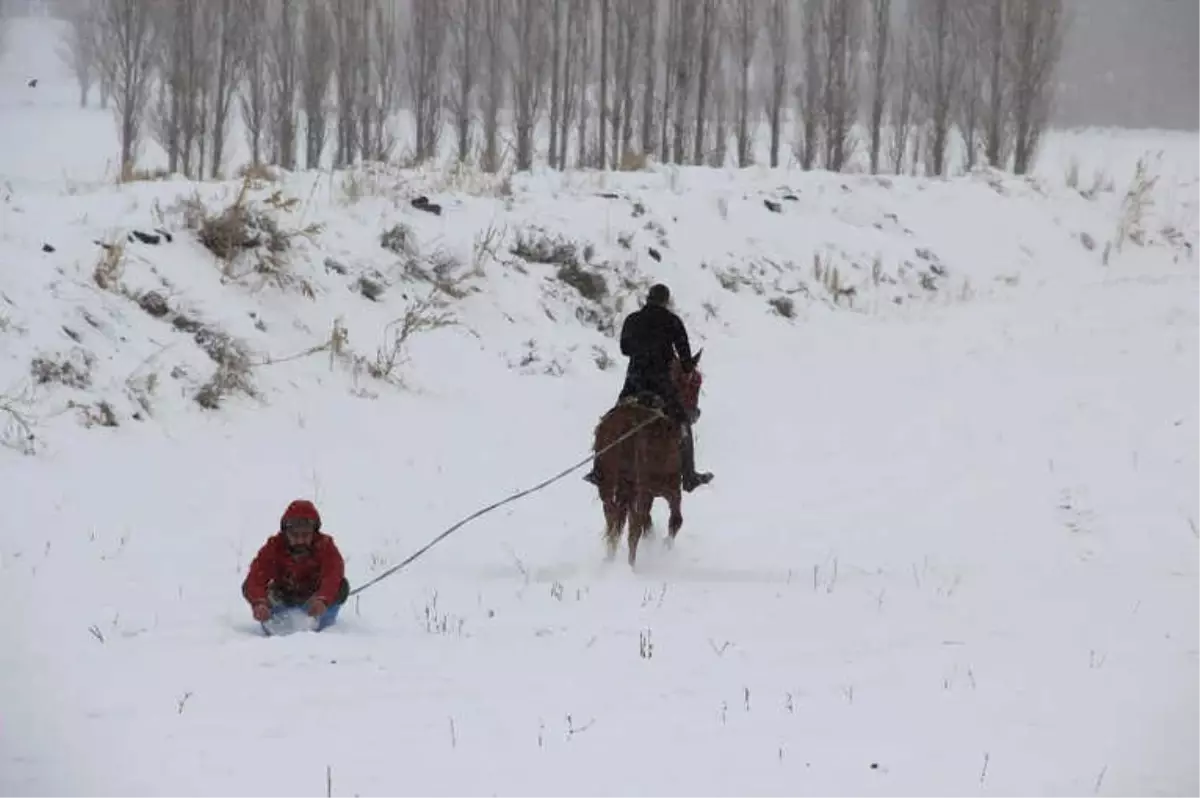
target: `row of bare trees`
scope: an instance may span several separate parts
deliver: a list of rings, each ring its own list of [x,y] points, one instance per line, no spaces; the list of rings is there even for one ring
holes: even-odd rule
[[[723,164],[730,158],[741,167],[752,163],[760,130],[767,133],[767,158],[773,167],[794,156],[804,168],[846,169],[860,158],[871,171],[947,173],[952,141],[961,141],[968,169],[982,162],[1020,172],[1029,170],[1050,110],[1054,77],[1066,24],[1060,0],[598,0],[78,0],[68,6],[63,56],[76,72],[84,105],[94,84],[118,116],[122,163],[131,164],[146,133],[167,151],[170,169],[195,177],[221,174],[232,122],[239,121],[253,162],[293,168],[396,158],[422,162],[440,154],[445,131],[456,156],[494,172],[507,163],[524,170],[543,158],[551,167],[625,168],[649,156],[672,163]],[[398,111],[410,124],[396,128]]]

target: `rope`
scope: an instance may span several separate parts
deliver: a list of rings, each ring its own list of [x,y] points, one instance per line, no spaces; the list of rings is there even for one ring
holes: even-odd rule
[[[349,592],[347,598],[356,595],[406,567],[429,551],[437,544],[470,522],[501,507],[537,492],[562,479],[618,445],[655,421],[669,418],[659,410],[652,410],[652,415],[609,444],[549,478],[529,488],[519,491],[476,511],[449,527],[404,560],[363,584]]]

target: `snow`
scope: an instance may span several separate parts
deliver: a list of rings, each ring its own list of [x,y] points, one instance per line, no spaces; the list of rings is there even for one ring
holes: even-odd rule
[[[0,470],[7,498],[0,534],[0,793],[377,794],[1172,794],[1200,792],[1197,669],[1197,185],[1196,135],[1092,131],[1051,134],[1036,181],[980,172],[947,180],[685,168],[616,175],[532,173],[504,182],[434,166],[419,172],[294,173],[250,192],[257,208],[277,189],[297,206],[274,214],[285,231],[322,225],[288,254],[291,285],[227,279],[175,207],[196,194],[211,212],[229,205],[241,184],[162,181],[115,186],[102,176],[116,143],[105,112],[74,110],[73,86],[47,62],[35,95],[23,83],[44,24],[22,21],[0,99],[0,390],[5,408]],[[642,545],[637,570],[603,560],[601,506],[579,473],[471,523],[403,571],[353,598],[330,630],[265,639],[238,592],[248,564],[291,498],[315,499],[357,585],[397,563],[456,521],[587,456],[593,425],[618,392],[623,364],[610,329],[655,280],[668,282],[696,344],[706,351],[697,465],[717,473],[713,484],[686,496],[678,546]],[[390,322],[430,289],[378,237],[399,221],[411,228],[422,267],[438,252],[456,254],[456,325],[416,334],[392,384],[365,374]],[[245,343],[253,361],[253,397],[235,392],[209,411],[192,399],[215,367],[192,333],[171,328],[176,312]],[[593,251],[580,270],[605,276],[608,296],[592,303],[549,267],[509,254],[516,237],[540,228]],[[1114,244],[1134,160],[1165,152],[1142,243]],[[96,284],[97,244],[159,227],[174,232],[172,243],[125,245],[125,261],[107,290]],[[1069,158],[1108,170],[1115,187],[1087,198],[1063,184]],[[66,359],[91,375],[79,388],[30,379],[33,359]],[[291,358],[328,341],[337,320],[360,367],[327,351]],[[155,319],[133,301],[152,289],[165,296],[171,315]],[[386,285],[378,303],[353,288],[361,274]],[[836,301],[816,262],[856,292]],[[420,191],[445,207],[437,217],[407,204]],[[793,319],[771,310],[782,297],[793,300]],[[105,401],[119,426],[95,424]],[[34,428],[30,445],[9,409]],[[503,244],[477,247],[491,228]]]

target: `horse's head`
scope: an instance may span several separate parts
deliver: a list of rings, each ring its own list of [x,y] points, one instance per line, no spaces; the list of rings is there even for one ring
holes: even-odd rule
[[[678,357],[672,360],[671,367],[672,377],[679,381],[683,376],[696,370],[699,362],[703,353],[703,348],[701,348],[686,363]]]
[[[698,364],[704,349],[699,349],[690,360],[690,367],[686,366],[680,359],[676,358],[672,363],[671,370],[672,378],[680,395],[683,404],[689,414],[693,413],[698,405],[699,394],[702,383],[702,376],[698,369]]]

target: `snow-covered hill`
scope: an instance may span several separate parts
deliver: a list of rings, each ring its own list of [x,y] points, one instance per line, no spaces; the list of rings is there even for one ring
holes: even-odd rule
[[[488,177],[466,173],[365,167],[351,172],[309,173],[207,184],[156,180],[77,192],[12,188],[6,196],[3,257],[18,267],[5,282],[4,317],[9,336],[3,373],[11,414],[32,424],[70,404],[82,423],[152,422],[192,399],[211,410],[227,398],[264,401],[318,378],[374,398],[390,383],[428,390],[448,389],[446,364],[480,362],[526,374],[566,375],[611,370],[617,363],[614,329],[655,280],[668,282],[694,335],[721,362],[727,342],[765,337],[800,340],[806,325],[842,312],[875,318],[912,317],[931,307],[962,306],[1027,287],[1094,278],[1145,255],[1190,263],[1196,225],[1151,207],[1129,232],[1124,192],[1087,193],[986,172],[948,181],[776,172],[739,175],[700,169],[666,169],[642,174]],[[17,426],[9,425],[10,442],[20,444]]]
[[[1197,210],[1196,137],[1061,133],[1033,179],[983,172],[942,181],[764,170],[655,169],[629,174],[541,173],[493,178],[438,165],[419,172],[380,167],[211,183],[102,181],[111,121],[70,107],[70,85],[46,77],[35,97],[19,82],[0,96],[0,406],[5,507],[0,530],[0,792],[8,793],[415,794],[1186,793],[1199,789],[1197,717]],[[654,281],[669,283],[706,366],[697,458],[717,481],[684,499],[685,524],[674,552],[645,547],[637,573],[602,562],[601,507],[577,474],[468,525],[404,571],[361,594],[327,633],[263,640],[238,592],[248,563],[293,497],[315,499],[357,585],[400,561],[455,521],[586,456],[593,425],[619,390],[623,366],[612,332]]]

